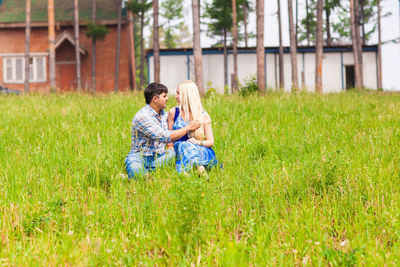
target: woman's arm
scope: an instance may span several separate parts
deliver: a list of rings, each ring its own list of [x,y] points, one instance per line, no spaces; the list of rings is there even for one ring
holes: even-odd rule
[[[168,116],[167,123],[168,121],[168,130],[172,130],[173,128],[174,120],[175,112],[175,108],[171,108],[169,111]]]
[[[175,108],[171,108],[169,112],[167,122],[168,126],[168,130],[172,131],[174,122],[175,110]],[[173,142],[169,142],[171,143],[167,143],[167,149],[172,149],[173,147]]]
[[[212,132],[211,120],[210,116],[207,114],[204,115],[203,125],[205,136],[205,140],[198,140],[194,138],[190,138],[189,141],[195,144],[200,145],[211,148],[214,144],[213,131]]]

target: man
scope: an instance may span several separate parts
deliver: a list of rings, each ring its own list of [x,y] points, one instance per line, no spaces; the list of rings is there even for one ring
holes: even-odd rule
[[[200,121],[191,121],[186,127],[173,131],[168,131],[167,121],[168,113],[164,111],[168,98],[168,90],[165,85],[158,83],[150,83],[144,91],[146,106],[141,109],[133,118],[132,131],[132,141],[131,150],[125,160],[125,165],[129,179],[146,173],[153,170],[157,167],[164,165],[173,160],[175,154],[174,150],[166,150],[165,148],[167,143],[177,140],[189,132],[194,131],[201,126]]]

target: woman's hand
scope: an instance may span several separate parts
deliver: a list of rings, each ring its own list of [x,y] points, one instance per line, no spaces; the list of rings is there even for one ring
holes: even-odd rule
[[[188,139],[188,141],[196,145],[201,145],[201,141],[198,140],[192,137]]]

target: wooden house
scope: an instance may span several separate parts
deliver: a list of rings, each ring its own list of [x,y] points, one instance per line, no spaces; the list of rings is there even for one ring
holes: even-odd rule
[[[18,90],[24,90],[25,62],[24,58],[25,48],[25,0],[0,0],[0,84]],[[75,46],[73,22],[73,1],[55,0],[55,24],[56,38],[55,42],[56,64],[56,79],[57,89],[63,91],[75,90],[77,84],[75,60]],[[104,25],[110,30],[104,40],[96,41],[96,90],[104,92],[114,90],[114,82],[118,17],[118,0],[97,0],[96,23]],[[49,50],[48,27],[47,0],[32,0],[30,55],[30,91],[41,91],[46,92],[50,90],[49,71]],[[81,67],[81,83],[83,89],[90,90],[91,86],[91,72],[92,40],[86,36],[86,26],[91,21],[92,11],[92,0],[79,0],[80,43]],[[122,22],[119,73],[119,90],[125,90],[130,87],[129,56],[129,45],[128,26],[124,18]]]

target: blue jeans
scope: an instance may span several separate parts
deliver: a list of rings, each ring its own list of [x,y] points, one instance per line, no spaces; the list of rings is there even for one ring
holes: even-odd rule
[[[152,155],[153,156],[143,156],[141,152],[130,152],[127,156],[125,160],[125,165],[128,176],[130,179],[136,176],[145,174],[149,171],[153,171],[154,169],[163,165],[167,165],[170,162],[175,158],[175,150],[167,150],[165,153]]]

